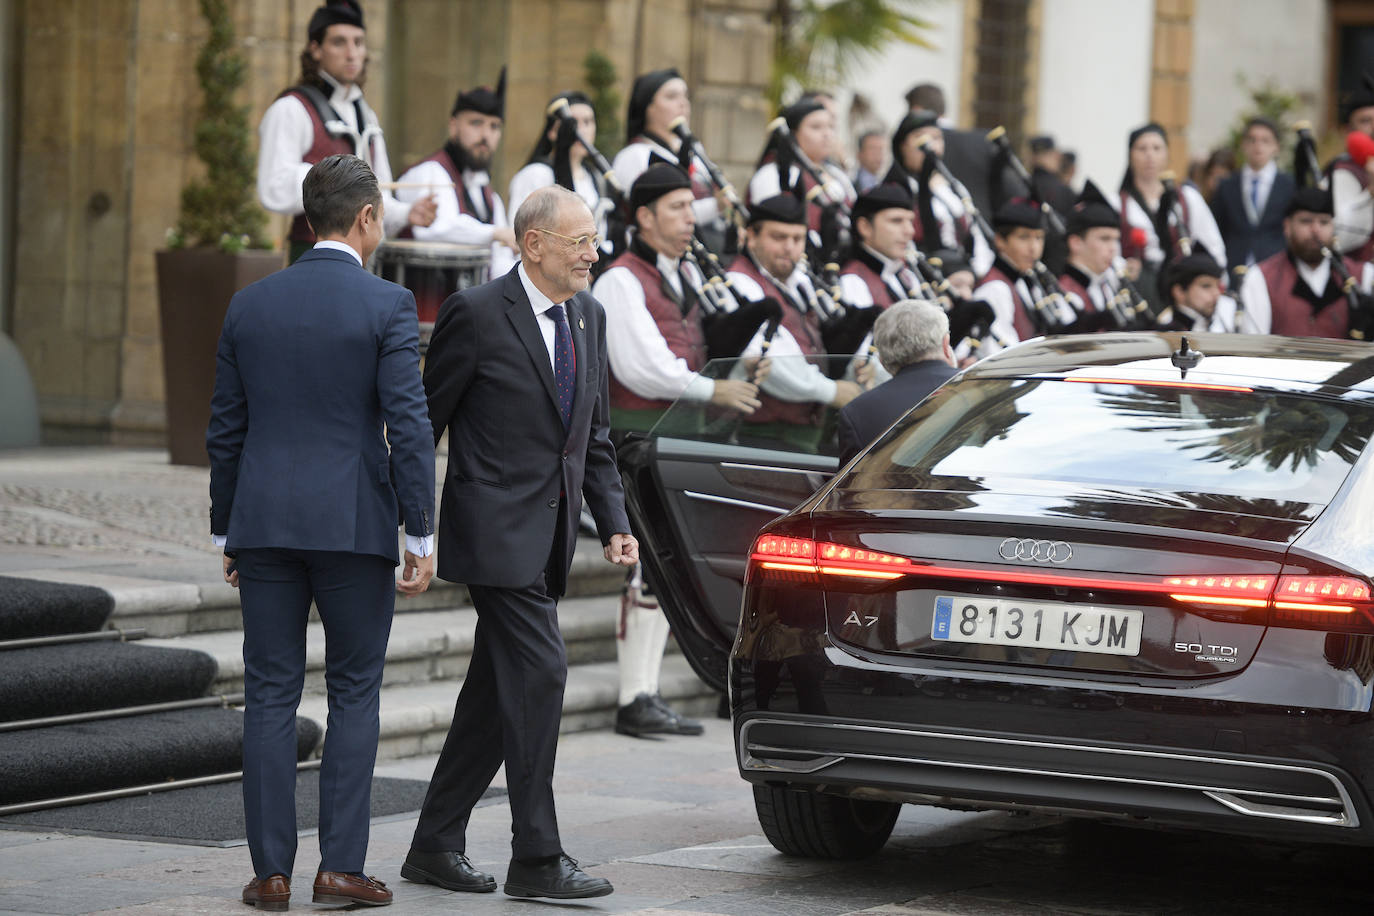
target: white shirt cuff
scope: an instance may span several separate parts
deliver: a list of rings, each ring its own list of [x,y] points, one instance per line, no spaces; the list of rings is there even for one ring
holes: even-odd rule
[[[227,543],[227,535],[212,535],[212,542],[214,546],[221,548],[225,547]]]
[[[434,535],[416,536],[405,534],[406,551],[418,557],[426,557],[430,555],[434,552]]]

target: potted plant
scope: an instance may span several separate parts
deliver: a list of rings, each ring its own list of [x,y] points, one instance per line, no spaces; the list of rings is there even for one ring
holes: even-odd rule
[[[234,104],[234,94],[244,82],[245,61],[234,49],[234,31],[227,0],[200,0],[200,9],[210,31],[195,65],[203,99],[194,132],[194,151],[207,170],[183,189],[178,225],[168,232],[168,249],[156,253],[169,452],[173,464],[207,465],[204,437],[209,418],[219,334],[230,299],[237,290],[283,267],[283,254],[270,250],[264,235],[266,216],[255,201],[255,169],[247,107]]]

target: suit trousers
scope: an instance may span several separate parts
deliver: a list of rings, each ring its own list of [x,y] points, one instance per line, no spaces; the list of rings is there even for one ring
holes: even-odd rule
[[[546,572],[532,585],[521,589],[468,585],[478,619],[471,662],[456,703],[454,716],[425,800],[411,846],[417,851],[465,851],[465,832],[470,815],[504,760],[512,819],[512,855],[518,859],[551,856],[562,852],[555,811],[552,784],[567,669],[566,652],[557,618],[556,597],[546,585],[552,574]]]
[[[369,835],[370,793],[379,735],[379,692],[395,601],[394,563],[385,557],[353,553],[286,549],[244,549],[237,556],[244,631],[245,690],[243,788],[247,837],[256,876],[292,875],[297,843],[295,800],[297,745],[295,719],[303,688],[306,663],[306,627],[312,600],[318,610],[326,635],[327,731],[320,774],[319,839],[322,871],[363,872]]]

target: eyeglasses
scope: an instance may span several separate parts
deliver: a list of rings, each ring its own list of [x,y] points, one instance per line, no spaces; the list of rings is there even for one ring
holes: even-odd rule
[[[591,249],[599,252],[604,239],[599,235],[584,235],[577,237],[570,237],[544,228],[534,227],[538,231],[557,237],[569,243],[572,249],[579,250],[590,243]]]

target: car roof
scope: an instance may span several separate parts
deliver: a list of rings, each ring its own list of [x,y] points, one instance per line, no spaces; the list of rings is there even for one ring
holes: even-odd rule
[[[1199,383],[1239,384],[1292,392],[1374,401],[1374,344],[1348,340],[1195,332],[1123,332],[1036,338],[990,356],[961,373],[964,380],[1018,377],[1099,377],[1116,379],[1181,380]],[[1180,349],[1185,337],[1191,349],[1203,354],[1195,365],[1183,374],[1170,357]]]

